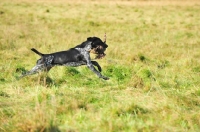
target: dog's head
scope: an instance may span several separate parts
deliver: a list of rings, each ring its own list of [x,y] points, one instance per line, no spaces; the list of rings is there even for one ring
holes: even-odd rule
[[[91,47],[92,45],[90,52],[91,53],[93,53],[97,55],[96,58],[97,59],[103,59],[101,58],[105,57],[106,54],[104,53],[106,49],[108,46],[106,43],[106,36],[104,42],[99,38],[97,37],[90,37],[86,39],[88,40],[86,41],[90,41],[91,43]]]

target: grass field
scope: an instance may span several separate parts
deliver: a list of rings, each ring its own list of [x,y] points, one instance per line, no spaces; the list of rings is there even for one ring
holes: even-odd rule
[[[200,1],[196,0],[185,1],[161,0],[156,1],[144,0],[143,1],[135,0],[100,1],[94,0],[75,1],[61,0],[57,1],[49,0],[0,0],[0,131],[5,132],[49,131],[54,132],[58,131],[65,132],[115,132],[150,131],[154,132],[167,131],[182,132],[186,131],[195,132],[200,131],[200,14]],[[107,35],[107,43],[109,46],[106,52],[107,56],[104,59],[98,60],[103,69],[102,74],[111,78],[107,81],[100,79],[85,66],[73,68],[74,67],[55,67],[48,73],[47,82],[47,86],[44,86],[42,79],[38,84],[38,74],[26,77],[18,81],[17,78],[23,71],[32,69],[39,57],[29,49],[33,47],[44,53],[54,52],[67,49],[81,43],[91,36],[96,36],[103,39],[105,31]]]

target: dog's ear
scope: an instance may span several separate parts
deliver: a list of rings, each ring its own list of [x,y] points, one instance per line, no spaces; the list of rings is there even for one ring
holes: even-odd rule
[[[94,38],[93,37],[89,37],[88,36],[87,41],[93,41]]]
[[[94,46],[94,42],[96,39],[96,37],[89,37],[88,36],[87,41],[91,42],[91,45]]]

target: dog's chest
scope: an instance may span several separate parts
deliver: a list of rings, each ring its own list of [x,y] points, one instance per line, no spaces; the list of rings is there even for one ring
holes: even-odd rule
[[[82,56],[83,54],[83,56],[86,60],[90,58],[89,52],[87,51],[85,50],[87,49],[81,48],[77,48],[75,49],[79,51]]]

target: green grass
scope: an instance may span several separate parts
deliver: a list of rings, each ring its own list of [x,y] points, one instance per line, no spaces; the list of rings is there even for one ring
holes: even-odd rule
[[[158,1],[100,1],[87,0],[87,2],[75,1],[55,1],[1,0],[0,3],[0,118],[0,131],[65,131],[69,132],[96,131],[102,132],[131,131],[200,131],[200,51],[199,53],[200,45],[200,2],[196,1],[166,1],[162,0]],[[107,56],[103,59],[98,61],[103,70],[102,74],[111,78],[107,81],[100,79],[85,66],[73,68],[74,67],[55,67],[48,73],[47,82],[47,86],[43,86],[43,79],[38,83],[38,74],[26,77],[18,81],[17,78],[21,73],[32,68],[39,57],[29,49],[33,47],[44,53],[54,52],[67,49],[81,43],[91,36],[96,36],[103,39],[105,31],[107,35],[107,42],[109,46],[106,52]]]

